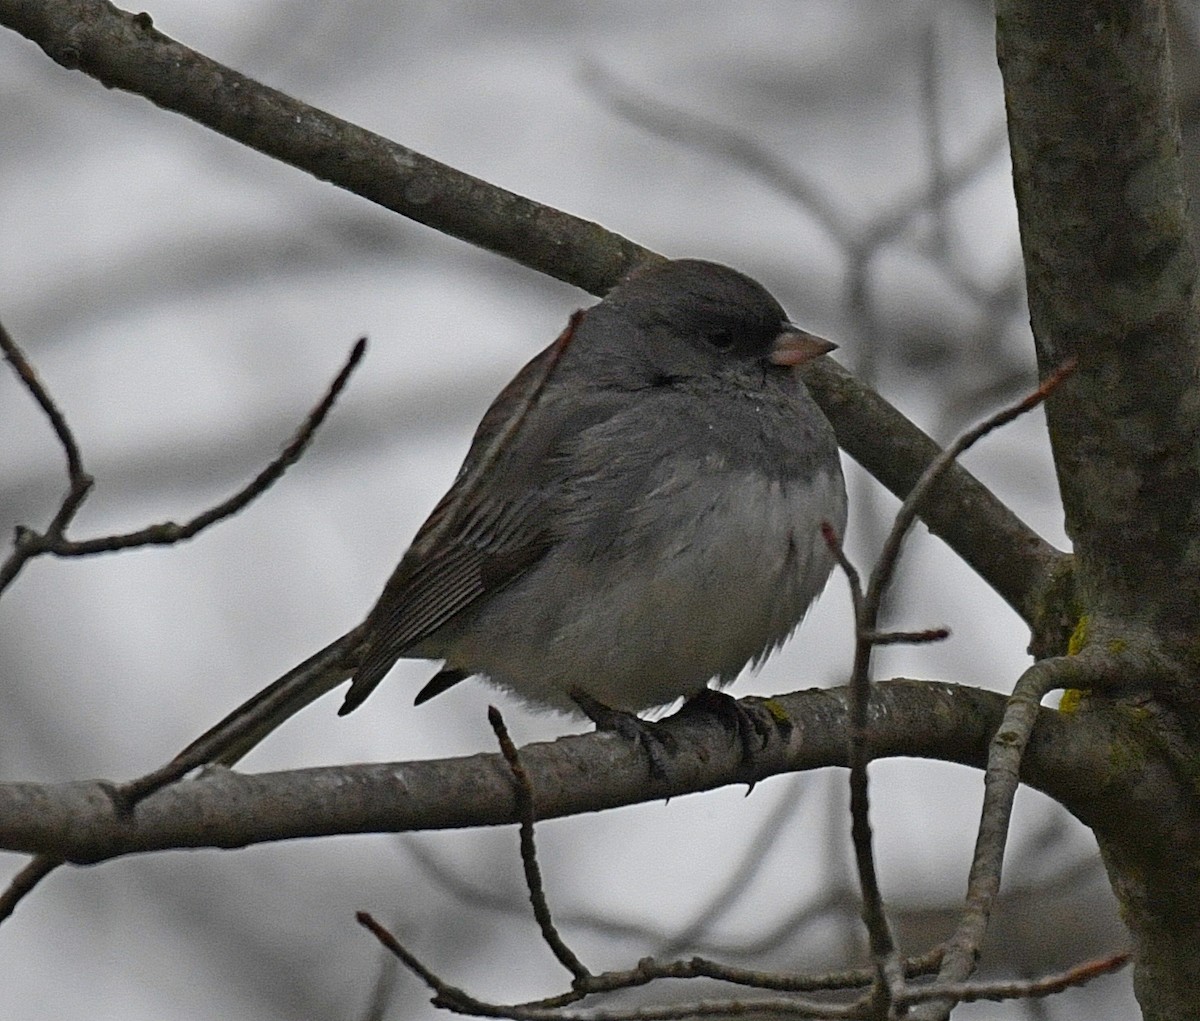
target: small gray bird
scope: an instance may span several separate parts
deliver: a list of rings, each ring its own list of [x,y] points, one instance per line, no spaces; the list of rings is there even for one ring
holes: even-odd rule
[[[295,711],[351,675],[341,715],[358,707],[401,657],[443,660],[444,667],[415,697],[418,705],[468,676],[479,675],[533,707],[588,714],[599,724],[731,683],[747,664],[759,664],[791,634],[827,581],[833,561],[820,530],[825,521],[840,535],[846,522],[846,493],[833,430],[792,368],[832,350],[835,346],[792,325],[780,305],[760,284],[730,268],[697,259],[644,263],[591,308],[577,315],[559,340],[535,357],[498,396],[481,421],[457,480],[417,534],[363,625],[261,692],[196,743],[238,723],[240,736],[219,758],[230,763]]]

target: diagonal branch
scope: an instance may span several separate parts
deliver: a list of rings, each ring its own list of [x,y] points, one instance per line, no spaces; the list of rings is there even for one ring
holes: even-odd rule
[[[1042,539],[967,470],[955,463],[941,476],[925,498],[920,515],[931,532],[941,538],[1007,602],[1032,629],[1035,656],[1062,650],[1078,616],[1059,616],[1073,593],[1071,558]],[[933,440],[884,399],[827,356],[806,366],[805,383],[835,428],[840,446],[897,497],[904,499],[943,450]]]
[[[102,0],[57,0],[53,3],[0,0],[0,22],[39,44],[52,59],[69,69],[82,71],[109,87],[133,92],[261,152],[426,225],[598,294],[653,253],[597,225],[502,189],[264,86],[156,31],[148,14],[130,14]]]

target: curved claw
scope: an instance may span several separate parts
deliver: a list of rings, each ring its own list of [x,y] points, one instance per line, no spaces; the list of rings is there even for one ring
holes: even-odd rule
[[[632,713],[611,708],[580,689],[570,691],[570,696],[577,706],[595,725],[597,730],[614,732],[642,748],[649,761],[649,773],[652,779],[665,780],[667,776],[667,757],[675,752],[677,746],[673,736]]]

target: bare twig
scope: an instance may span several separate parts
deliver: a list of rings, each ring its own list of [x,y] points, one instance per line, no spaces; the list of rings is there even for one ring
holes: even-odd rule
[[[868,988],[878,981],[878,969],[873,967],[848,969],[808,975],[766,972],[729,966],[698,957],[656,966],[663,977],[680,978],[703,977],[754,988],[793,992],[833,992]],[[904,961],[901,966],[908,977],[918,977],[936,972],[942,958],[941,948],[936,948],[926,954]]]
[[[1007,702],[1003,718],[992,740],[984,780],[985,794],[963,911],[954,933],[945,943],[945,954],[938,976],[938,984],[963,982],[974,971],[982,943],[1000,888],[1004,855],[1014,799],[1019,784],[1022,759],[1044,696],[1056,688],[1088,685],[1097,675],[1088,655],[1041,660],[1025,671]],[[929,998],[911,1014],[914,1021],[933,1021],[947,1017],[955,1001],[948,994]]]
[[[842,1006],[819,1001],[805,1001],[797,998],[749,1001],[745,1003],[711,1002],[666,1008],[643,1008],[632,1011],[609,1012],[590,1010],[583,1014],[562,1010],[561,1006],[579,999],[578,992],[527,1004],[503,1005],[480,1000],[446,982],[428,968],[367,912],[359,910],[356,919],[434,992],[433,1003],[456,1012],[477,1016],[510,1018],[516,1021],[579,1021],[609,1018],[660,1018],[664,1020],[694,1016],[718,1016],[731,1013],[767,1013],[778,1012],[797,1017],[854,1019],[864,1017],[861,1004]],[[660,970],[651,960],[644,960],[634,971],[591,976],[589,984],[617,990],[642,985],[656,978],[698,977],[700,972],[682,973],[689,970],[685,961],[672,973],[672,969]]]
[[[1018,682],[992,746],[985,781],[985,802],[968,889],[967,906],[955,936],[951,938],[939,977],[952,981],[965,979],[973,968],[998,890],[1013,796],[1018,785],[1020,761],[1043,695],[1059,685],[1063,672],[1079,673],[1077,660],[1047,660],[1032,667]],[[1047,377],[1036,391],[971,428],[930,464],[901,506],[872,575],[862,606],[865,617],[862,627],[875,627],[884,593],[897,563],[904,538],[915,519],[923,500],[952,462],[981,438],[1040,404],[1075,370],[1072,360]],[[947,1014],[953,1001],[940,998],[936,1003],[926,1004],[919,1016],[938,1017]],[[1061,662],[1068,667],[1050,667]]]
[[[47,855],[37,855],[20,870],[0,896],[0,923],[8,919],[19,903],[36,885],[56,868],[63,863],[60,859]]]
[[[536,850],[535,833],[535,808],[532,786],[499,710],[493,706],[488,707],[488,718],[515,782],[517,800],[520,817],[520,852],[532,908],[544,940],[558,960],[573,976],[573,985],[584,985],[593,977],[590,971],[564,942],[553,921],[546,897]]]
[[[422,980],[435,994],[432,1003],[455,1011],[480,1016],[506,1016],[489,1005],[475,999],[462,990],[445,982],[438,976],[427,968],[397,940],[393,934],[373,918],[367,911],[357,911],[356,916],[358,923],[372,933],[381,944],[398,958],[405,966]]]
[[[484,1002],[448,984],[424,965],[370,916],[360,912],[359,921],[435,992],[434,1003],[462,1013],[536,1021],[543,1018],[570,1018],[574,1015],[561,1009],[593,994],[633,988],[661,979],[708,978],[758,989],[790,992],[847,990],[877,984],[878,970],[860,969],[813,976],[801,976],[734,968],[697,957],[682,961],[661,962],[645,957],[633,969],[593,975],[563,941],[554,924],[545,897],[534,838],[535,808],[529,777],[499,711],[490,706],[488,716],[513,779],[521,830],[521,855],[532,906],[547,945],[572,975],[572,991],[516,1006]],[[869,1017],[870,997],[845,1006],[790,999],[784,1012],[793,1016],[863,1018]],[[903,973],[923,975],[938,965],[940,951],[919,960],[897,964]],[[754,1002],[736,1007],[754,1013],[762,1009]],[[615,1011],[611,1017],[643,1016],[641,1010],[635,1015]],[[709,1013],[711,1005],[702,1005],[699,1014]],[[588,1017],[608,1016],[589,1011]]]
[[[950,631],[946,628],[936,628],[917,631],[865,631],[863,637],[873,646],[900,644],[924,644],[945,641],[950,635]]]
[[[864,594],[858,573],[846,557],[837,535],[827,523],[821,526],[825,541],[848,579],[855,618],[855,657],[850,679],[849,751],[852,836],[862,895],[862,913],[881,980],[877,1007],[882,1014],[904,989],[903,973],[882,900],[876,872],[869,815],[869,783],[867,769],[870,759],[868,720],[871,684],[870,659],[875,645],[910,640],[920,642],[937,640],[949,634],[944,629],[916,632],[879,632],[878,622],[883,596],[894,573],[902,543],[929,491],[956,459],[979,439],[1043,402],[1074,369],[1074,363],[1062,367],[1029,396],[997,413],[966,432],[929,465],[900,507]],[[982,937],[999,884],[999,872],[1008,820],[1007,809],[996,808],[990,818],[1003,829],[998,846],[990,831],[986,839],[981,825],[980,842],[988,847],[987,855],[977,853],[976,862],[980,876],[994,876],[994,888],[981,879],[974,910],[969,908],[970,928],[964,919],[961,941],[963,953],[974,954]],[[1006,768],[1011,769],[1011,790],[1006,788],[1009,808],[1018,783],[1020,756],[1029,737],[1041,696],[1033,700],[1033,712],[1021,716],[1022,732],[1015,760],[989,760],[989,776]],[[964,979],[970,974],[969,968],[964,974],[953,973],[952,979]],[[950,966],[948,961],[942,964],[943,975]]]
[[[361,640],[361,628],[356,628],[313,656],[221,721],[163,766],[135,780],[111,789],[118,809],[127,814],[139,801],[201,766],[216,761],[234,761],[270,731],[281,707],[296,704],[298,691],[305,699],[295,710],[344,679],[344,663],[355,653]],[[60,556],[83,555],[147,544],[175,543],[191,538],[201,530],[235,514],[268,489],[302,454],[333,406],[366,351],[366,338],[360,338],[333,382],[279,455],[238,493],[181,526],[169,523],[126,534],[76,542],[64,539],[44,544],[44,551]],[[321,678],[327,686],[320,689]]]
[[[850,777],[851,834],[861,891],[861,912],[878,978],[873,991],[874,1007],[879,1017],[887,1017],[888,1005],[903,986],[903,971],[884,906],[875,866],[870,814],[868,765],[870,761],[868,715],[871,690],[870,664],[876,621],[865,603],[859,575],[846,556],[839,537],[828,522],[822,522],[822,535],[846,577],[850,588],[855,619],[855,655],[850,680],[850,709],[848,734]]]
[[[69,477],[73,482],[85,474],[79,449],[72,432],[64,416],[38,376],[35,370],[4,326],[0,323],[0,349],[22,382],[45,413],[65,453]]]
[[[1131,959],[1131,953],[1122,952],[1076,966],[1063,972],[1032,980],[1021,980],[948,984],[938,983],[925,987],[907,989],[897,1000],[903,1004],[915,1004],[935,999],[944,998],[958,1002],[976,1002],[982,1000],[1024,1000],[1049,996],[1084,984],[1096,978],[1122,969]]]
[[[929,493],[956,460],[980,439],[1039,405],[1075,371],[1076,363],[1072,358],[1046,377],[1037,389],[1019,401],[1001,410],[960,435],[956,441],[940,453],[925,469],[902,503],[871,576],[865,598],[865,609],[873,621],[877,616],[883,593],[891,579],[905,538]]]
[[[148,545],[171,545],[191,539],[205,529],[238,513],[275,483],[300,457],[329,412],[365,353],[366,339],[361,337],[354,346],[345,364],[321,400],[313,409],[285,447],[253,480],[232,496],[181,525],[171,522],[156,524],[132,532],[81,540],[69,540],[62,536],[47,535],[41,538],[39,551],[62,557],[85,556]]]
[[[68,539],[65,531],[89,492],[94,480],[83,469],[80,451],[67,422],[30,364],[6,330],[0,324],[0,347],[24,384],[45,412],[66,454],[70,484],[68,492],[47,529],[42,534],[27,528],[18,528],[14,550],[0,567],[0,593],[6,588],[30,559],[45,554],[61,557],[85,556],[148,545],[169,545],[188,540],[203,530],[237,513],[268,489],[299,458],[328,413],[365,351],[365,337],[356,343],[346,363],[324,396],[280,454],[245,487],[226,500],[182,525],[166,522],[132,532],[81,540]]]
[[[84,501],[94,481],[85,471],[78,445],[64,415],[38,376],[32,365],[4,326],[0,323],[0,349],[20,380],[46,415],[66,457],[69,487],[45,534],[59,538]],[[13,581],[25,563],[39,552],[39,535],[27,529],[19,528],[14,550],[0,567],[0,593]]]

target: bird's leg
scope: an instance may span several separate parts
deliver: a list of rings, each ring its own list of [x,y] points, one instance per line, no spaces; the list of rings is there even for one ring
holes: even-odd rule
[[[575,688],[570,691],[570,697],[584,714],[595,724],[597,730],[614,732],[641,747],[648,757],[650,774],[653,779],[665,780],[667,776],[666,765],[666,756],[673,753],[676,747],[674,739],[669,733],[660,730],[651,723],[643,720],[633,713],[609,707],[581,689]]]

